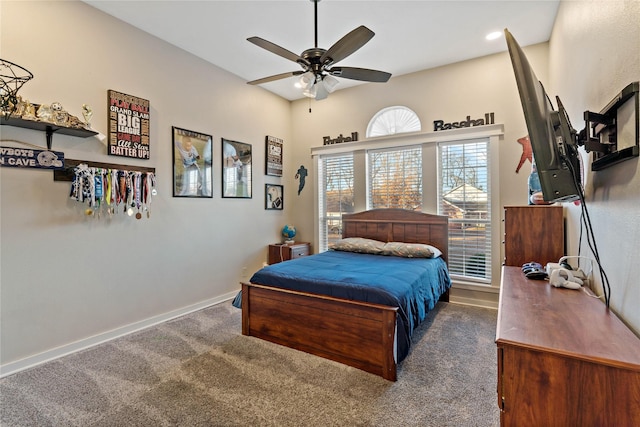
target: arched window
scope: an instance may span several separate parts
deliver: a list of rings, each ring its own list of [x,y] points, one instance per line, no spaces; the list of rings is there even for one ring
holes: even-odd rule
[[[389,135],[400,133],[419,131],[421,130],[421,123],[418,117],[414,111],[404,106],[391,106],[378,111],[372,118],[367,126],[366,137],[373,137]]]

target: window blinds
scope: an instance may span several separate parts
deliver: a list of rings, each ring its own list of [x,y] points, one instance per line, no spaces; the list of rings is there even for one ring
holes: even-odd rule
[[[472,142],[439,144],[439,214],[449,216],[449,268],[452,275],[483,282],[491,282],[491,200],[489,176],[489,141],[474,141]]]
[[[399,208],[418,211],[422,209],[422,150],[420,146],[414,146],[398,149],[372,150],[368,151],[368,205],[369,209],[380,208]]]
[[[340,239],[342,234],[342,213],[354,213],[354,168],[353,153],[337,156],[323,156],[319,158],[318,166],[319,198],[319,252],[327,251],[329,243]]]

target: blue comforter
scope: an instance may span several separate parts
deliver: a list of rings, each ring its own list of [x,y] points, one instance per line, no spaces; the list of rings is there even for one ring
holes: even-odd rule
[[[374,255],[337,251],[328,251],[322,253],[267,266],[255,273],[249,281],[254,283],[366,302],[398,307],[397,348],[397,362],[403,360],[408,353],[414,329],[426,318],[426,314],[434,307],[439,298],[451,285],[446,263],[440,258],[429,259],[423,258],[404,258],[392,256]]]

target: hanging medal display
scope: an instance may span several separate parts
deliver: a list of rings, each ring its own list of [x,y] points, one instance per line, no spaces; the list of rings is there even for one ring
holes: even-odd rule
[[[118,194],[118,170],[111,170],[111,213],[112,215],[116,213],[116,209],[117,205],[116,202]]]
[[[93,196],[95,210],[99,219],[101,216],[101,210],[103,195],[103,173],[102,169],[94,168],[94,198]]]
[[[151,172],[147,172],[144,177],[143,183],[145,183],[144,188],[143,195],[144,193],[143,200],[143,211],[146,211],[147,215],[147,218],[150,218],[150,208],[152,199],[157,193],[155,186],[155,174]]]
[[[133,201],[134,196],[133,195],[134,191],[133,190],[133,183],[132,178],[133,172],[126,172],[126,202],[125,206],[126,212],[128,216],[132,216],[134,211],[132,210],[135,205]]]
[[[118,212],[121,205],[123,213],[130,217],[135,215],[136,220],[142,219],[142,212],[146,212],[146,217],[150,218],[150,207],[152,199],[157,193],[155,186],[155,174],[151,172],[130,171],[114,169],[95,168],[82,163],[75,167],[70,192],[70,198],[88,206],[83,210],[86,216],[102,217],[102,211],[106,209],[107,217],[112,217]]]
[[[134,184],[134,188],[135,202],[137,213],[136,211],[135,218],[138,220],[142,218],[140,211],[141,203],[141,172],[134,172],[133,180]]]
[[[112,171],[109,169],[104,171],[103,175],[104,177],[104,181],[106,185],[104,196],[104,200],[106,205],[107,213],[110,217],[112,215],[111,206],[111,200],[112,182],[111,177],[112,179]]]

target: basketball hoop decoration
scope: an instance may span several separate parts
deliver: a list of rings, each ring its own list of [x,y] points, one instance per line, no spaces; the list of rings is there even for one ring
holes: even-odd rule
[[[25,83],[33,78],[33,74],[24,68],[7,60],[0,59],[0,114],[2,117],[9,118],[17,108],[19,101],[17,93],[24,83]]]

